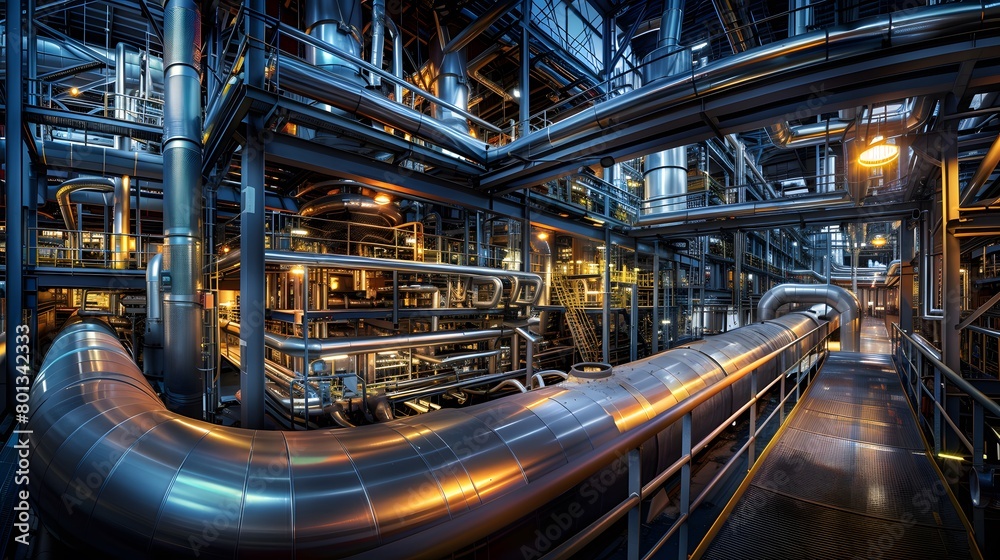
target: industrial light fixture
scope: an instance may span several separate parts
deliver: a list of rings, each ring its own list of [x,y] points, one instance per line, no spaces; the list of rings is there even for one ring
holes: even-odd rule
[[[857,162],[864,167],[877,167],[882,166],[891,162],[898,158],[899,154],[899,147],[892,143],[883,136],[879,135],[873,137],[869,147],[860,154]]]
[[[691,47],[691,51],[695,52],[700,50],[708,46],[708,42],[707,41],[703,41]]]
[[[883,234],[876,234],[871,240],[871,245],[877,248],[880,248],[884,246],[888,243],[888,238]]]
[[[290,273],[297,275],[303,275],[304,273],[304,267],[300,266],[295,266],[290,269]]]
[[[388,204],[392,199],[388,194],[380,192],[374,196],[374,200],[377,204],[381,205]]]
[[[605,220],[601,218],[596,217],[588,213],[584,215],[584,219],[590,221],[596,225],[603,225],[605,222]]]
[[[543,240],[547,240],[549,236],[548,233],[544,232],[541,232],[537,234],[538,239]]]
[[[291,229],[290,233],[293,235],[298,236],[306,236],[310,233],[306,229],[299,227],[298,227],[296,228]]]
[[[511,91],[512,96],[516,99],[521,97],[521,93],[519,88],[513,88]]]
[[[78,87],[74,86],[69,89],[69,94],[73,97],[77,97],[80,93],[80,91]]]

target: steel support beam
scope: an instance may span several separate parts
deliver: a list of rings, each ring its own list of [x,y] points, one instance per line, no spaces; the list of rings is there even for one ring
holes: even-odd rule
[[[16,359],[19,335],[28,335],[30,340],[32,333],[21,332],[23,309],[23,280],[25,182],[22,110],[22,27],[22,0],[8,0],[6,26],[6,88],[7,96],[5,123],[8,139],[5,147],[6,155],[6,337],[5,343],[10,355],[6,362],[6,408],[11,411],[15,405],[16,381],[18,374]]]
[[[259,113],[251,112],[245,117],[247,142],[242,151],[241,185],[242,211],[240,222],[240,249],[241,253],[240,284],[241,305],[240,358],[241,423],[244,428],[259,429],[264,427],[265,349],[264,339],[265,295],[265,265],[264,146],[260,139],[263,129],[263,118]],[[265,57],[259,41],[251,41],[246,61],[247,83],[259,87],[263,86],[264,80]],[[245,17],[247,36],[261,38],[264,34],[264,21],[256,17]],[[265,0],[251,0],[250,6],[253,13],[263,13]]]
[[[911,262],[914,257],[914,240],[915,230],[907,229],[905,220],[901,224],[900,243],[900,279],[898,287],[899,326],[905,333],[913,333],[913,289],[914,271]]]

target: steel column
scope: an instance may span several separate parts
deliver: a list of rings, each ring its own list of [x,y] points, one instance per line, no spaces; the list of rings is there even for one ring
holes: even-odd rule
[[[19,332],[19,327],[22,323],[23,305],[24,185],[25,177],[23,168],[24,154],[22,120],[22,95],[23,90],[22,75],[22,0],[7,0],[6,38],[6,89],[7,93],[5,123],[7,133],[6,154],[6,313],[6,348],[10,350],[10,359],[6,359],[6,406],[13,411],[17,371],[16,349]]]
[[[242,196],[242,213],[240,223],[241,247],[240,286],[241,302],[240,359],[241,421],[244,428],[262,428],[264,419],[265,355],[264,330],[265,297],[264,291],[265,275],[264,251],[265,246],[264,171],[264,147],[259,139],[263,128],[262,115],[252,112],[246,116],[246,133],[247,143],[242,154],[241,190]],[[264,20],[251,16],[246,18],[247,34],[251,39],[247,59],[247,83],[262,88],[264,80],[264,54],[261,47],[264,33]],[[264,0],[252,0],[250,6],[254,13],[264,13]]]
[[[519,86],[521,93],[519,105],[519,119],[521,123],[521,137],[526,136],[531,133],[529,120],[530,116],[530,48],[529,43],[531,8],[532,0],[523,0],[521,11],[522,18],[521,25],[522,29],[520,67],[520,82]]]

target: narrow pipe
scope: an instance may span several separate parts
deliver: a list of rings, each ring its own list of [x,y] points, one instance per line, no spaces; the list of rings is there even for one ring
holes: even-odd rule
[[[115,65],[114,103],[115,113],[115,118],[122,121],[130,120],[128,110],[128,91],[126,83],[127,77],[127,49],[125,43],[119,43],[116,48]],[[131,151],[131,139],[126,136],[115,136],[115,149],[126,151]]]
[[[163,326],[162,277],[163,253],[157,253],[150,258],[146,270],[146,303],[147,311],[144,337],[143,374],[149,377],[160,378],[163,374]]]
[[[640,217],[637,222],[637,227],[669,225],[701,220],[725,219],[743,216],[777,213],[781,213],[824,208],[828,209],[843,206],[854,205],[847,198],[846,193],[836,192],[812,196],[742,203],[704,207]]]
[[[371,28],[371,46],[370,59],[372,66],[381,69],[384,55],[385,41],[385,0],[373,0],[372,5]],[[381,76],[374,72],[370,72],[368,78],[370,86],[377,88],[381,86]]]
[[[543,290],[543,282],[541,276],[533,273],[480,267],[373,258],[349,255],[327,254],[310,254],[268,249],[265,253],[265,262],[272,264],[277,264],[328,267],[337,266],[358,269],[415,272],[429,272],[447,275],[500,277],[515,278],[521,283],[532,288],[525,288],[513,303],[520,305],[534,305]],[[227,273],[240,267],[240,250],[234,250],[218,261],[217,268],[220,273]],[[531,295],[523,296],[527,292]]]
[[[130,208],[131,197],[130,190],[131,183],[130,176],[126,175],[114,180],[115,185],[113,207],[113,251],[112,260],[114,269],[123,269],[128,267],[131,235],[130,221],[131,217]]]
[[[56,198],[66,229],[71,232],[78,230],[78,225],[70,197],[73,193],[80,191],[115,192],[118,187],[114,179],[105,177],[78,177],[64,182],[56,189]]]

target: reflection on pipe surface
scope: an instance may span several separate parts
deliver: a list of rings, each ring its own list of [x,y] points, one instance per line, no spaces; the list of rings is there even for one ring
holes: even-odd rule
[[[362,553],[415,533],[438,538],[430,529],[569,465],[576,458],[642,424],[688,396],[812,331],[822,321],[813,313],[799,311],[614,368],[613,374],[603,379],[570,378],[565,382],[462,409],[451,409],[350,429],[283,432],[229,428],[195,420],[167,410],[122,346],[112,328],[94,318],[76,318],[55,338],[31,391],[32,494],[40,519],[59,537],[78,546],[94,547],[116,556],[282,557],[311,558]],[[693,412],[693,437],[698,442],[750,397],[749,376],[715,396]],[[520,512],[528,518],[495,518],[497,532],[487,545],[501,555],[511,556],[549,512]],[[676,424],[642,446],[643,473],[647,479],[670,465],[680,454],[680,429]],[[817,330],[757,371],[760,387],[780,374],[778,364],[791,364],[821,338]],[[570,535],[624,495],[624,476],[597,500],[588,502]]]

